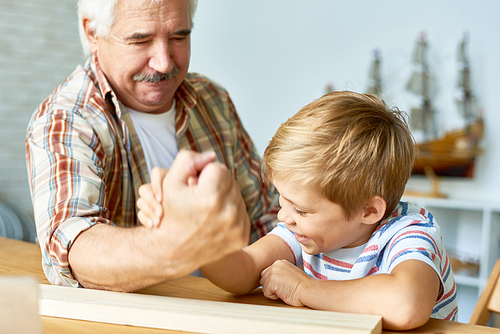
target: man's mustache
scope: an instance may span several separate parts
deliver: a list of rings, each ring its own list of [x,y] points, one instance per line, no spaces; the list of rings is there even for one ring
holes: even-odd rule
[[[133,81],[150,82],[154,83],[158,82],[163,79],[169,80],[175,77],[179,74],[179,70],[176,66],[171,72],[167,73],[156,72],[156,73],[152,75],[146,74],[137,74],[133,76]]]

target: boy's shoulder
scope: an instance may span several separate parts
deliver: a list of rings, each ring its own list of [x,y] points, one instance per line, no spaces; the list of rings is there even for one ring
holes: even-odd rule
[[[396,207],[389,216],[380,223],[380,227],[387,225],[395,224],[402,220],[416,220],[425,221],[434,224],[435,220],[434,216],[429,211],[422,207],[416,205],[410,202],[400,201]]]
[[[397,216],[416,215],[421,215],[427,219],[429,216],[430,212],[428,211],[424,208],[416,205],[408,201],[400,201],[396,207],[393,211],[392,216],[397,217]]]
[[[392,212],[391,215],[382,221],[374,232],[372,238],[382,239],[388,241],[395,235],[406,231],[410,226],[420,230],[435,231],[434,233],[440,234],[440,230],[432,214],[424,208],[415,205],[409,202],[405,202],[401,201]]]

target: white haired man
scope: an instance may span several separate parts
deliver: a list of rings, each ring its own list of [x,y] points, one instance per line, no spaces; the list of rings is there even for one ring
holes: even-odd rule
[[[36,110],[28,126],[26,143],[28,172],[44,272],[52,284],[124,291],[132,291],[170,279],[184,276],[266,234],[276,224],[277,196],[275,191],[262,188],[259,157],[251,140],[243,128],[229,96],[223,88],[201,75],[188,73],[192,22],[197,0],[79,0],[80,33],[84,50],[89,58],[84,66],[79,66]],[[150,181],[162,206],[160,220],[139,224],[136,203],[140,187]]]

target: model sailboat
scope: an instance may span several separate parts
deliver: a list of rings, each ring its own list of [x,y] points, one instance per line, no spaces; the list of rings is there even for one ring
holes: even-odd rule
[[[463,128],[448,132],[443,135],[439,136],[435,116],[435,110],[432,105],[431,96],[433,82],[426,59],[427,45],[424,34],[417,43],[415,51],[414,62],[418,67],[417,71],[411,77],[407,85],[407,90],[420,96],[422,100],[421,106],[411,110],[411,120],[410,124],[412,128],[422,130],[425,139],[418,144],[419,154],[413,168],[413,174],[429,174],[441,176],[472,177],[475,159],[481,151],[478,146],[479,140],[483,135],[483,121],[476,108],[470,84],[470,69],[467,54],[467,36],[461,41],[459,51],[459,60],[461,64],[459,83],[461,95],[457,103],[466,124]]]

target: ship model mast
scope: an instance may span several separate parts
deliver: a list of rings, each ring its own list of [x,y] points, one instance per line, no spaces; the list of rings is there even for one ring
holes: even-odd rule
[[[425,141],[437,137],[437,129],[435,117],[435,111],[431,102],[431,94],[433,87],[433,79],[430,73],[427,58],[428,44],[425,38],[425,34],[422,33],[416,45],[413,58],[413,62],[416,66],[416,68],[407,84],[406,89],[411,92],[421,97],[421,106],[418,108],[412,108],[410,113],[412,130],[422,130]]]
[[[467,125],[472,124],[476,119],[480,117],[477,112],[476,99],[472,92],[470,81],[470,70],[469,59],[467,53],[468,36],[469,35],[465,34],[461,43],[460,44],[458,52],[458,59],[461,64],[461,68],[459,77],[458,82],[458,86],[461,91],[461,97],[456,100],[458,109],[465,120]]]
[[[430,96],[432,79],[428,71],[428,67],[425,60],[425,52],[427,45],[425,38],[421,38],[417,45],[415,56],[415,61],[421,63],[421,71],[413,75],[409,82],[407,87],[410,91],[417,92],[422,96],[422,106],[411,111],[411,121],[412,129],[421,125],[424,135],[424,141],[418,144],[419,154],[413,167],[413,174],[425,174],[432,179],[435,176],[472,177],[475,158],[482,152],[479,148],[479,140],[483,135],[483,119],[478,115],[470,82],[470,67],[466,51],[467,47],[467,36],[460,43],[458,58],[461,64],[459,80],[459,85],[461,92],[461,97],[456,101],[465,123],[465,127],[450,131],[442,135],[438,135],[435,117],[435,112],[431,104]]]
[[[379,50],[374,50],[373,55],[373,61],[370,69],[369,76],[370,82],[367,91],[368,94],[372,94],[380,97],[382,92],[381,69],[380,70],[381,64],[381,59]]]

